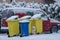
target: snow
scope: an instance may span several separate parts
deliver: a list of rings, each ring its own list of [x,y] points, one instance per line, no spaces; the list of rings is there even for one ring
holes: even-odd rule
[[[30,18],[33,19],[40,18],[42,14],[35,14],[35,15]]]
[[[57,3],[60,7],[60,0],[56,0],[56,5]]]
[[[23,21],[18,21],[21,22],[30,22],[27,20],[21,20]]]
[[[33,11],[38,10],[42,10],[40,9],[30,8],[18,7],[13,7],[9,8],[4,8],[7,9],[12,9],[16,10],[14,9],[26,10],[33,10],[31,11],[35,10]]]
[[[49,20],[45,17],[41,17],[42,20]]]
[[[58,33],[46,34],[33,35],[28,36],[24,37],[17,36],[15,37],[11,37],[9,38],[7,34],[0,34],[0,40],[60,40],[60,30]]]
[[[0,40],[60,40],[60,30],[58,31],[58,33],[52,33],[52,34],[39,34],[39,35],[29,35],[30,36],[20,37],[20,36],[10,37],[10,39],[7,34],[0,34]],[[30,8],[30,5],[27,5],[28,8],[23,8],[23,7],[15,7],[15,6],[9,8],[5,8],[5,9],[13,9],[16,12],[18,8],[20,13],[21,12],[20,10],[22,10],[22,13],[23,11],[36,11],[36,10],[40,10],[40,9],[34,9],[34,8]],[[37,14],[33,16],[32,18],[40,18],[41,14]],[[59,22],[59,21],[53,19],[50,20],[54,22]],[[35,6],[39,8],[39,5],[37,3],[34,5],[33,6]],[[60,0],[57,1],[56,4],[60,5]],[[23,20],[19,22],[28,22],[28,20]],[[7,20],[10,20],[10,19],[15,19],[15,18],[18,18],[14,16],[14,17],[11,17],[10,19]],[[1,29],[8,29],[8,27],[7,28],[6,27],[5,28],[3,27]],[[42,7],[44,9],[46,6],[48,6],[48,5],[44,5],[44,7]],[[22,19],[27,18],[27,16],[22,18]],[[53,4],[50,4],[52,8]],[[44,18],[41,19],[48,19],[44,17]],[[15,0],[13,0],[15,2]],[[6,5],[8,5],[7,3]],[[50,10],[48,10],[50,12]],[[57,9],[58,7],[56,8]],[[32,4],[31,4],[32,5]],[[42,4],[43,5],[43,4]],[[12,6],[12,5],[11,5]],[[37,6],[36,5],[37,5]],[[32,6],[31,6],[32,7]]]
[[[15,20],[17,18],[18,20],[18,16],[12,16],[6,20]]]
[[[25,16],[20,18],[21,20],[31,18],[31,16]]]
[[[54,19],[50,19],[50,22],[55,22],[60,23],[60,21]]]
[[[1,27],[1,29],[8,29],[8,27]]]

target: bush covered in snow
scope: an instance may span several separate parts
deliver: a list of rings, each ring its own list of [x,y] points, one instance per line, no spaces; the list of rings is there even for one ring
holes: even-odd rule
[[[54,3],[50,4],[45,4],[32,2],[26,3],[25,1],[21,2],[17,2],[14,0],[9,4],[5,1],[7,0],[3,0],[3,3],[0,3],[3,5],[0,5],[0,10],[2,7],[2,10],[7,7],[11,7],[9,8],[14,7],[18,7],[23,8],[21,7],[27,8],[40,9],[44,11],[47,15],[47,17],[48,15],[50,19],[51,18],[55,19],[60,20],[60,6],[56,3],[52,4]]]

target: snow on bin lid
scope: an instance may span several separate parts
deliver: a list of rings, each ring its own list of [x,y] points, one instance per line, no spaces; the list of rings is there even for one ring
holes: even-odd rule
[[[32,15],[31,19],[40,18],[42,14],[37,14],[33,16]]]
[[[30,22],[27,20],[21,20],[23,21],[18,21],[21,22]]]
[[[18,19],[18,16],[11,16],[11,17],[6,20],[14,20]]]
[[[30,16],[25,16],[23,17],[19,18],[21,19],[27,19],[32,17]]]

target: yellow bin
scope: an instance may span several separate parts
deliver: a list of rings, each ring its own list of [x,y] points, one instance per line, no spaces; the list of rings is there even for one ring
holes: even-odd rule
[[[9,20],[7,21],[8,25],[9,36],[11,37],[15,35],[19,35],[19,21],[17,20]]]
[[[36,32],[37,33],[42,33],[43,29],[42,26],[43,28],[43,23],[42,25],[43,21],[40,19],[32,19],[34,20],[30,20],[29,27],[29,34],[32,34],[32,27],[35,26],[36,30],[35,28]]]
[[[42,33],[43,29],[43,21],[40,19],[36,19],[33,21],[35,21],[36,33]]]
[[[35,26],[35,21],[34,20],[30,20],[29,25],[29,34],[32,34],[32,30],[33,32],[32,27]]]

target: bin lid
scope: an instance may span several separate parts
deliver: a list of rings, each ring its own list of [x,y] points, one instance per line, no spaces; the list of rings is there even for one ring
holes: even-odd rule
[[[12,16],[7,19],[8,20],[18,20],[18,16]]]
[[[27,20],[21,20],[23,21],[18,21],[21,22],[30,22]]]
[[[19,18],[22,20],[31,18],[31,16],[25,16],[23,17]]]
[[[35,15],[30,18],[32,19],[37,19],[41,17],[41,14],[35,14]]]

